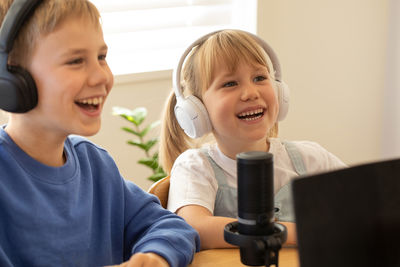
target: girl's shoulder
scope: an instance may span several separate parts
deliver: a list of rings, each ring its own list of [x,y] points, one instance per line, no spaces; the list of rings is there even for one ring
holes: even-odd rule
[[[203,148],[190,148],[192,149],[188,149],[182,153],[176,158],[175,163],[180,162],[196,161],[204,159],[205,157]]]
[[[185,173],[185,175],[189,173],[200,172],[210,168],[209,163],[205,154],[209,152],[203,148],[192,148],[185,151],[178,156],[175,160],[171,170],[171,176],[181,175],[181,174]]]
[[[274,138],[270,141],[271,143],[271,149],[273,149],[277,155],[282,154],[287,154],[288,145],[295,148],[299,153],[302,157],[303,162],[312,169],[317,166],[321,167],[324,169],[333,169],[342,167],[346,167],[346,164],[341,161],[338,157],[329,151],[318,143],[313,141],[304,140],[298,141],[292,141],[282,140],[278,138]]]
[[[196,161],[203,162],[204,160],[208,160],[207,157],[210,156],[212,157],[219,151],[216,145],[217,144],[208,144],[198,148],[194,148],[188,149],[178,156],[175,162],[198,162]]]
[[[286,151],[289,146],[293,147],[301,153],[305,155],[309,154],[320,153],[324,153],[328,152],[325,148],[318,143],[313,141],[304,140],[298,141],[293,141],[285,140],[278,138],[271,138],[270,141],[270,150],[277,152],[279,152]]]
[[[230,174],[232,172],[232,168],[236,166],[235,163],[232,164],[231,160],[226,157],[218,148],[217,144],[213,143],[211,144],[207,144],[199,148],[188,149],[177,157],[172,167],[171,174],[182,173],[186,172],[197,173],[195,172],[206,174],[212,176],[215,168],[220,168],[224,171]]]

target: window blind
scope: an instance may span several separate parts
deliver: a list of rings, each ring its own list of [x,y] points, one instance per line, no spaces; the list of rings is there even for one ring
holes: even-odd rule
[[[112,70],[115,75],[172,69],[177,62],[184,49],[197,38],[211,31],[227,28],[234,28],[249,31],[254,33],[256,28],[257,0],[144,0],[91,0],[100,9],[105,40],[109,48],[107,59]]]

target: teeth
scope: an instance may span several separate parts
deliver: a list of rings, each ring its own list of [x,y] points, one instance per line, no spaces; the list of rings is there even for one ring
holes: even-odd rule
[[[243,117],[252,115],[262,113],[263,111],[263,109],[261,108],[259,109],[250,111],[239,113],[241,114],[238,114],[239,117]],[[247,120],[253,119],[255,118],[250,118]],[[255,117],[257,118],[260,116]]]
[[[103,97],[93,97],[95,98],[91,98],[79,100],[75,101],[78,103],[92,105],[97,105],[102,103],[103,101]]]
[[[241,118],[242,120],[249,121],[255,120],[261,117],[263,115],[259,114],[261,115],[258,115],[254,117],[249,117]]]

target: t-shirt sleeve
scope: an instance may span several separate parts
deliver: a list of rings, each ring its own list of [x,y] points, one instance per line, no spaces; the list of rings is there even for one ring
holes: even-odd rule
[[[206,208],[213,214],[215,200],[218,187],[217,181],[214,176],[214,172],[207,158],[200,150],[191,149],[180,155],[176,160],[171,171],[170,185],[168,203],[168,209],[173,212],[175,212],[180,208],[187,205],[198,205]]]
[[[336,156],[332,153],[327,150],[319,144],[315,142],[306,141],[302,141],[298,143],[298,148],[303,157],[303,160],[307,168],[307,174],[311,174],[339,169],[347,167],[347,165]]]

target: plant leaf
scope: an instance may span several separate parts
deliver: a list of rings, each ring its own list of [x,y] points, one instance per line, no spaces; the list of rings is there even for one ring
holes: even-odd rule
[[[141,134],[141,138],[142,137],[147,134],[150,130],[156,127],[160,124],[160,123],[159,119],[158,121],[156,121],[147,126],[140,134]]]
[[[134,123],[134,119],[132,115],[132,111],[126,108],[120,107],[113,107],[113,111],[112,114],[118,116],[119,116],[127,120],[132,123]]]
[[[128,127],[122,127],[121,129],[126,132],[133,134],[141,139],[136,141],[132,140],[128,140],[127,144],[135,146],[145,151],[147,156],[149,150],[158,142],[158,138],[153,138],[146,142],[142,138],[151,130],[156,127],[160,125],[160,121],[158,120],[145,127],[142,131],[139,127],[146,117],[147,115],[147,109],[143,107],[136,108],[132,110],[126,108],[120,107],[113,107],[113,115],[117,115],[128,121],[132,123],[136,126],[135,129]],[[147,179],[155,182],[167,176],[167,175],[163,169],[159,164],[158,160],[159,160],[157,151],[152,156],[145,158],[140,159],[137,163],[148,167],[153,170],[153,175],[149,176]]]
[[[148,177],[147,179],[152,181],[155,182],[156,182],[161,179],[167,176],[167,174],[165,173],[157,173],[155,174],[154,174]]]
[[[150,126],[149,124],[146,128],[139,133],[141,137],[143,137],[147,134],[150,129],[151,124]]]
[[[112,109],[112,114],[118,116],[123,115],[130,116],[132,115],[132,111],[126,108],[122,107],[114,106]]]
[[[143,122],[147,115],[147,109],[143,107],[138,107],[140,108],[137,108],[132,111],[133,115],[132,115],[137,123],[139,123],[136,125],[140,125]]]
[[[150,140],[145,143],[145,151],[149,151],[158,141],[158,138],[154,138]]]
[[[152,127],[149,129],[152,129],[158,126],[159,124],[160,126],[161,121],[160,120],[156,120],[158,121],[153,121],[155,122],[151,123],[150,127]]]
[[[149,151],[145,149],[147,149],[147,148],[146,144],[136,141],[130,140],[128,140],[127,143],[131,145],[136,146],[146,151]]]
[[[139,141],[130,140],[126,142],[129,144],[132,145],[139,147],[147,152],[159,141],[157,140],[159,139],[155,138],[143,143]]]
[[[146,166],[154,170],[158,169],[158,161],[153,158],[143,158],[139,160],[138,163]]]
[[[137,126],[138,126],[143,122],[147,115],[147,109],[143,107],[139,107],[134,109],[135,110],[130,110],[126,108],[120,107],[113,107],[113,115],[117,115],[131,122]]]
[[[139,137],[142,137],[141,134],[131,128],[127,127],[122,127],[121,129],[129,133],[131,133]]]

